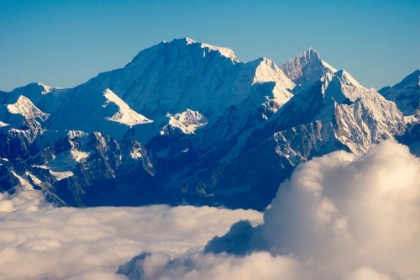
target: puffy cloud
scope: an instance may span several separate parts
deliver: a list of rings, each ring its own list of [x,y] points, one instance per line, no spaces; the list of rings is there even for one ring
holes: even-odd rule
[[[231,210],[208,207],[196,207],[188,206],[172,207],[161,205],[145,207],[103,207],[79,209],[75,208],[55,208],[44,200],[40,192],[28,191],[14,195],[0,194],[0,279],[127,279],[124,275],[115,275],[119,266],[144,250],[152,252],[163,251],[169,256],[176,257],[188,251],[202,250],[206,242],[214,236],[226,233],[232,224],[242,219],[251,219],[254,225],[262,222],[262,213],[250,210]]]
[[[145,254],[139,259],[133,260],[132,269],[124,272],[133,279],[301,279],[334,279],[351,280],[378,279],[385,280],[420,279],[420,160],[411,155],[407,147],[390,141],[386,141],[372,147],[366,155],[358,156],[344,152],[337,152],[312,160],[297,167],[290,179],[281,185],[275,198],[264,214],[264,224],[254,227],[243,221],[234,224],[225,236],[213,238],[205,248],[205,253],[188,253],[174,259],[156,257],[159,261],[157,266],[147,265],[147,260],[153,258],[155,254]]]
[[[411,154],[407,147],[390,141],[386,141],[371,148],[366,155],[360,157],[343,152],[336,152],[303,164],[296,169],[291,178],[280,187],[276,197],[264,215],[264,224],[256,232],[253,238],[255,244],[263,240],[265,248],[274,254],[291,254],[302,262],[311,264],[323,279],[337,279],[342,273],[363,266],[369,266],[382,272],[404,275],[420,272],[420,219],[420,160]]]

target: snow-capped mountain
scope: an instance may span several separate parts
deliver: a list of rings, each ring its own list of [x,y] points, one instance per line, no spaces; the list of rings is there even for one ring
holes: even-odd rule
[[[371,144],[396,137],[403,140],[406,131],[405,106],[412,106],[412,102],[399,104],[403,94],[413,100],[418,95],[411,75],[395,87],[381,90],[386,99],[376,91],[362,86],[345,70],[337,70],[322,60],[312,48],[290,60],[280,67],[266,57],[245,63],[238,60],[232,50],[197,42],[188,38],[161,43],[142,51],[123,68],[103,73],[76,87],[68,89],[52,88],[39,83],[31,84],[8,93],[0,91],[0,184],[3,191],[14,191],[17,187],[42,189],[51,200],[63,205],[137,205],[155,203],[183,203],[206,204],[263,209],[273,197],[280,182],[287,178],[296,165],[313,157],[342,149],[358,154],[365,153]]]
[[[420,157],[420,84],[420,70],[418,69],[406,77],[400,82],[393,86],[388,86],[381,89],[379,91],[384,97],[395,102],[398,107],[404,115],[405,120],[407,124],[407,128],[403,136],[397,138],[399,141],[409,146],[412,153],[413,153]]]
[[[312,85],[316,81],[323,77],[326,73],[333,73],[337,71],[337,70],[321,59],[319,54],[312,48],[302,53],[291,59],[280,67],[289,78],[298,85],[300,90],[301,86],[304,89]]]
[[[412,73],[402,80],[402,81],[391,87],[390,86],[380,89],[379,92],[386,98],[395,102],[400,110],[402,111],[405,116],[412,115],[419,111],[420,107],[420,69],[417,69]]]

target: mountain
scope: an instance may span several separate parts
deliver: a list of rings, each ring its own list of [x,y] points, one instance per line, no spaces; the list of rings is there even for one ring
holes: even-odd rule
[[[332,73],[326,69],[326,74],[305,90],[293,97],[268,120],[257,125],[253,129],[238,133],[235,138],[226,140],[212,156],[203,158],[200,163],[204,166],[219,153],[220,157],[210,170],[205,171],[200,170],[188,183],[189,190],[200,189],[201,192],[222,193],[235,193],[236,198],[241,197],[241,205],[250,198],[266,202],[266,198],[274,195],[278,187],[278,182],[286,179],[297,165],[316,156],[320,156],[338,150],[344,150],[359,154],[365,153],[371,145],[403,134],[405,130],[405,119],[394,103],[387,100],[376,91],[362,86],[343,69]],[[254,201],[248,201],[250,207],[258,208],[263,206]],[[243,186],[234,188],[230,186]]]
[[[391,87],[389,86],[383,88],[378,91],[388,99],[394,101],[405,117],[407,128],[404,134],[398,138],[399,141],[409,146],[412,153],[420,157],[420,91],[420,70],[417,69],[402,80],[402,81]]]
[[[381,89],[379,91],[384,97],[395,102],[404,115],[413,115],[419,110],[420,106],[420,69],[417,69],[412,73],[405,78],[400,82],[393,86],[392,87],[388,86]]]
[[[337,71],[337,70],[321,59],[319,54],[311,47],[309,50],[302,53],[291,59],[280,67],[289,78],[299,86],[298,88],[304,88],[304,89],[308,87],[328,73],[333,73]]]
[[[9,92],[0,92],[0,186],[3,191],[13,192],[19,189],[41,189],[49,199],[60,205],[85,206],[108,205],[141,205],[155,203],[212,205],[264,209],[274,196],[280,182],[288,177],[299,163],[338,150],[346,150],[358,154],[365,153],[371,144],[388,139],[406,139],[406,120],[390,96],[362,86],[345,70],[337,70],[321,59],[319,54],[312,48],[290,60],[280,67],[266,57],[245,63],[238,60],[232,50],[198,42],[188,38],[184,38],[158,44],[142,51],[123,68],[103,73],[76,87],[67,89],[52,88],[36,82]]]

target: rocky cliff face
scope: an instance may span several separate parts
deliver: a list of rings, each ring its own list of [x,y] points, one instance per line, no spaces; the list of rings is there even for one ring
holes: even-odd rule
[[[396,138],[416,146],[416,118],[404,116],[418,94],[411,75],[395,87],[381,90],[382,95],[361,85],[344,70],[337,70],[320,59],[320,55],[312,49],[299,55],[280,67],[264,57],[245,64],[237,60],[232,50],[199,43],[187,38],[162,43],[141,52],[124,68],[100,74],[86,83],[71,89],[50,88],[41,84],[31,84],[8,93],[0,91],[0,185],[2,190],[12,192],[18,189],[42,189],[48,198],[62,205],[86,206],[101,205],[138,205],[154,203],[180,203],[205,204],[262,209],[270,202],[281,181],[288,177],[298,164],[316,156],[343,149],[358,154],[365,153],[373,143]]]

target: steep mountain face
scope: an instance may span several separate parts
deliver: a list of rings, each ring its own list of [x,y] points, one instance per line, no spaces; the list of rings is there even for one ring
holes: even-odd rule
[[[413,131],[413,123],[406,130],[406,119],[393,101],[387,100],[373,89],[365,88],[343,70],[338,71],[321,59],[312,48],[279,67],[266,57],[246,63],[238,61],[232,50],[200,43],[187,38],[161,43],[141,52],[123,68],[100,74],[83,84],[71,89],[52,88],[36,83],[8,92],[0,92],[0,185],[2,190],[12,192],[18,189],[42,189],[49,199],[61,205],[85,206],[98,205],[140,205],[154,203],[182,203],[218,205],[264,209],[274,196],[280,182],[289,176],[298,164],[316,156],[343,149],[358,154],[365,153],[371,144],[388,139],[414,139],[405,131]],[[407,96],[416,96],[411,78],[396,89],[381,92],[386,98],[402,100],[400,92]],[[404,101],[402,106],[412,105]]]
[[[378,91],[386,98],[395,102],[400,110],[401,110],[405,116],[412,115],[419,111],[420,105],[420,70],[418,69],[412,73],[405,78],[399,83],[391,87],[384,87]]]
[[[333,74],[328,73],[320,79],[317,82],[312,88],[298,95],[283,107],[276,118],[277,126],[275,130],[280,131],[289,129],[297,124],[302,124],[311,123],[318,120],[333,127],[334,129],[334,135],[325,134],[333,137],[344,145],[352,152],[358,154],[365,153],[372,143],[377,143],[386,139],[393,139],[393,135],[399,135],[403,133],[405,129],[405,123],[402,115],[394,103],[387,100],[374,90],[366,88],[362,86],[344,70],[339,70]]]
[[[1,167],[8,176],[3,176],[0,182],[3,190],[13,191],[19,184],[26,189],[39,189],[44,191],[47,197],[61,205],[81,206],[110,204],[115,205],[136,205],[140,203],[163,203],[164,192],[155,186],[154,179],[156,172],[155,161],[152,154],[145,149],[143,145],[134,140],[118,142],[99,132],[89,134],[79,131],[69,131],[67,136],[58,140],[51,146],[41,151],[33,147],[22,159],[11,158],[13,159],[2,158]],[[1,146],[1,155],[5,157],[5,149]],[[10,143],[12,147],[19,144],[15,137],[15,143]]]
[[[395,102],[404,115],[407,124],[407,128],[404,134],[398,138],[399,141],[409,146],[412,153],[413,153],[420,157],[420,85],[420,70],[418,69],[403,79],[403,80],[392,87],[388,86],[378,91],[386,98]]]
[[[242,203],[251,197],[265,201],[267,197],[273,196],[278,187],[278,182],[284,180],[297,165],[315,156],[320,156],[336,150],[345,150],[358,154],[365,153],[372,143],[377,143],[403,134],[406,128],[404,117],[393,102],[387,100],[374,90],[363,87],[346,72],[342,70],[331,73],[327,67],[324,75],[310,87],[296,95],[281,108],[266,122],[261,123],[251,130],[247,130],[226,141],[209,157],[203,157],[199,165],[204,166],[219,154],[220,158],[208,171],[200,171],[188,182],[189,192],[199,189],[203,193],[209,194],[226,193],[235,193],[235,198],[243,196]],[[259,208],[258,202],[251,201],[249,207]],[[232,185],[244,187],[240,189],[232,190]]]

